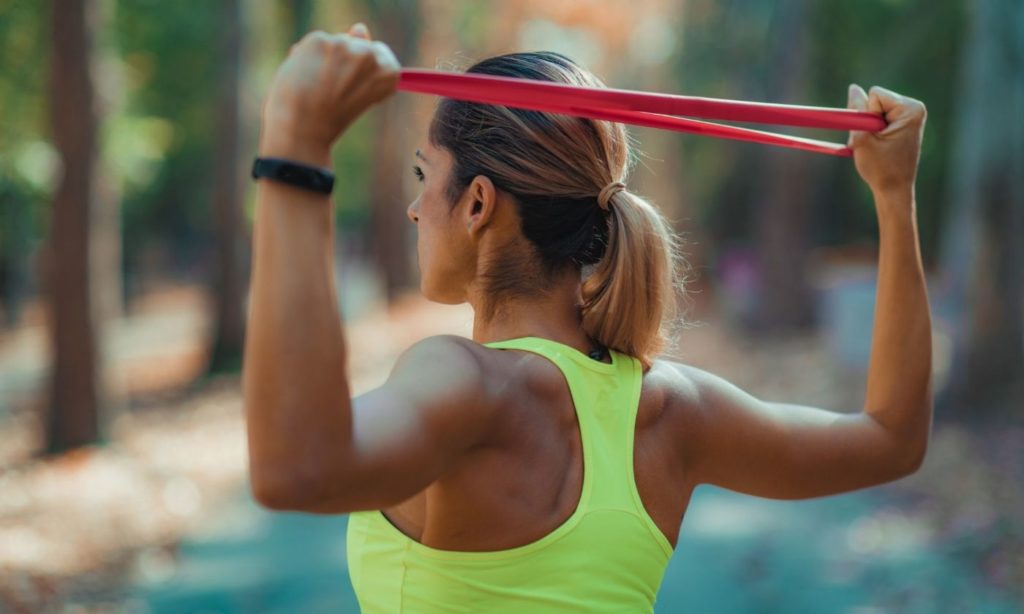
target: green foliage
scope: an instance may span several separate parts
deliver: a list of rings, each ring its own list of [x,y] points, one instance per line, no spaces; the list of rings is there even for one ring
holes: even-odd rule
[[[803,61],[804,96],[798,100],[784,100],[773,97],[774,86],[785,77],[769,52],[776,45],[788,3],[753,0],[697,0],[688,4],[683,50],[677,58],[678,90],[689,94],[784,103],[845,107],[847,86],[854,81],[866,88],[876,84],[926,102],[929,114],[917,186],[918,214],[924,257],[934,259],[939,231],[948,203],[946,176],[956,89],[959,81],[961,44],[964,34],[964,8],[961,0],[863,0],[856,2],[806,3]],[[751,234],[748,226],[751,195],[747,171],[778,151],[762,146],[689,137],[680,140],[685,163],[684,178],[705,223],[723,241],[746,239]],[[820,223],[818,244],[842,244],[875,238],[877,225],[871,196],[851,164],[837,161],[817,167],[824,169],[818,178],[815,203]],[[797,134],[838,141],[846,139],[844,132],[791,131]]]
[[[348,229],[369,228],[370,204],[370,185],[372,150],[375,138],[373,131],[375,110],[371,110],[355,121],[340,138],[333,152],[333,158],[336,181],[334,199],[336,210],[336,223],[338,227]]]
[[[923,101],[929,109],[917,182],[918,220],[924,259],[929,260],[936,258],[940,228],[949,204],[947,173],[951,148],[955,98],[960,82],[962,41],[965,35],[966,17],[963,2],[956,0],[863,0],[859,2],[818,3],[809,24],[814,35],[809,54],[814,59],[812,103],[846,107],[845,91],[849,83],[856,82],[866,89],[875,84]],[[836,242],[875,236],[876,222],[871,196],[854,172],[835,174],[827,190],[835,199],[821,205],[834,210],[830,233]]]
[[[46,72],[45,68],[49,55],[47,24],[47,14],[43,3],[6,0],[0,2],[0,84],[0,99],[3,111],[0,115],[0,141],[3,145],[2,153],[8,153],[13,146],[37,138],[44,129],[46,119],[45,114],[47,107],[44,103]]]
[[[49,53],[47,31],[47,14],[43,3],[0,0],[0,124],[0,238],[0,254],[11,254],[14,249],[24,248],[28,235],[39,237],[46,220],[42,214],[50,191],[50,176],[55,162],[52,150],[44,140],[48,118],[45,88]]]
[[[125,153],[126,182],[122,205],[125,263],[135,262],[143,246],[154,241],[170,248],[194,248],[210,239],[211,203],[216,101],[217,7],[215,3],[198,3],[183,11],[178,5],[137,0],[120,0],[113,26],[122,57],[122,68],[127,86],[124,118],[118,118],[110,134],[119,150]],[[143,147],[148,147],[150,162],[143,181],[133,181],[133,160],[136,168],[146,157]]]

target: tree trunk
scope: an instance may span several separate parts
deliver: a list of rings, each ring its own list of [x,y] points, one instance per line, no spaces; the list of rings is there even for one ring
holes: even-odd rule
[[[406,216],[407,207],[404,174],[410,163],[413,146],[410,136],[409,103],[407,96],[393,96],[374,109],[375,118],[370,224],[373,240],[371,244],[372,256],[376,267],[383,279],[387,298],[389,302],[413,283],[413,261],[410,256],[413,252],[409,247],[412,229]],[[373,37],[387,42],[402,65],[410,65],[414,62],[420,36],[419,23],[421,19],[418,0],[388,0],[371,2],[367,5],[372,21],[369,25]]]
[[[98,116],[92,76],[94,19],[95,4],[88,0],[63,0],[51,3],[52,47],[50,94],[50,110],[53,139],[61,161],[62,172],[53,203],[46,281],[51,311],[51,336],[54,354],[51,394],[45,432],[45,453],[56,453],[100,440],[105,430],[100,408],[106,396],[99,373],[98,342],[100,333],[99,300],[94,272],[92,243],[98,233],[100,217],[97,213],[97,132]]]
[[[240,114],[239,101],[242,37],[241,8],[239,0],[223,0],[220,5],[220,88],[218,96],[216,159],[215,167],[214,208],[215,212],[216,266],[215,281],[212,289],[216,303],[215,339],[208,367],[209,373],[240,370],[244,336],[243,297],[246,264],[244,252],[248,249],[244,242],[241,211],[244,175],[240,157]]]
[[[809,218],[814,191],[811,180],[814,162],[808,153],[767,148],[760,157],[764,160],[754,203],[754,238],[758,256],[759,279],[753,325],[755,332],[771,333],[784,332],[806,328],[814,324],[814,309],[813,296],[807,280],[807,257],[810,239]],[[807,6],[799,0],[780,7],[776,20],[778,24],[775,47],[772,51],[774,77],[769,79],[767,93],[771,101],[788,102],[802,100],[806,94],[807,50],[805,30]]]
[[[943,310],[948,310],[954,329],[954,350],[949,382],[938,402],[960,413],[1012,409],[1019,412],[1024,405],[1024,254],[1024,179],[1020,173],[1024,166],[1024,59],[1024,6],[1013,0],[981,0],[970,5],[971,21],[962,69],[962,97],[958,112],[956,142],[950,171],[953,201],[942,253],[943,268],[946,278],[936,294]]]

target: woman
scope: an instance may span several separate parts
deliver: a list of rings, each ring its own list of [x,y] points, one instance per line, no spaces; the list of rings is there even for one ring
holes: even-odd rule
[[[932,410],[930,320],[915,223],[914,182],[926,110],[920,102],[881,89],[850,87],[850,107],[885,114],[890,126],[880,133],[851,133],[856,167],[875,195],[881,241],[875,325],[865,410],[857,415],[759,400],[707,371],[655,357],[676,298],[676,244],[660,214],[624,185],[631,159],[626,132],[619,124],[442,99],[417,156],[422,192],[407,210],[417,228],[422,290],[430,300],[474,307],[473,339],[445,335],[428,338],[404,351],[384,385],[351,400],[345,373],[348,356],[333,283],[332,207],[328,196],[271,179],[258,182],[251,303],[244,376],[252,490],[257,501],[271,509],[326,513],[349,513],[349,570],[364,612],[484,611],[489,612],[650,611],[693,488],[702,482],[763,497],[794,499],[834,494],[887,482],[916,471],[926,451]],[[280,68],[264,105],[259,155],[330,168],[330,147],[363,110],[396,91],[398,63],[359,23],[346,34],[312,33],[296,44]],[[600,86],[598,79],[558,53],[523,53],[487,59],[470,71]]]

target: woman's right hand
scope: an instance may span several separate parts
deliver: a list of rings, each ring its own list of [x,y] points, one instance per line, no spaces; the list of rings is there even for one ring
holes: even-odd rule
[[[921,102],[877,86],[872,87],[867,94],[859,85],[851,84],[848,91],[849,108],[883,115],[889,126],[879,132],[851,131],[848,144],[853,150],[856,169],[876,196],[888,193],[912,190],[916,175],[923,132],[927,114],[925,105]]]
[[[294,45],[278,69],[264,103],[262,116],[261,155],[280,155],[322,165],[328,160],[331,147],[344,130],[371,106],[393,94],[397,88],[400,65],[389,47],[380,41],[371,41],[368,30],[361,24],[356,24],[347,33],[331,35],[321,31],[311,32]]]

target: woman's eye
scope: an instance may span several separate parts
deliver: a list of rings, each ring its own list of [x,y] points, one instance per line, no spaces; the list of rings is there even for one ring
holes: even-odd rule
[[[421,169],[417,166],[413,166],[413,171],[418,180],[418,181],[423,182],[424,180],[424,175]]]

